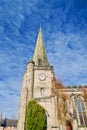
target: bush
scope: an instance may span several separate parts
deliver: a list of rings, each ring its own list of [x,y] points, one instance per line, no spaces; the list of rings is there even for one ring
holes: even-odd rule
[[[47,129],[47,125],[46,114],[45,109],[41,106],[34,100],[31,100],[28,104],[26,111],[26,130],[46,130]]]

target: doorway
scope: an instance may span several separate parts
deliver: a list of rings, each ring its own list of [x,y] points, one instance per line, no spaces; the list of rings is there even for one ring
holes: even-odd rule
[[[66,121],[66,130],[73,130],[72,127],[71,123],[69,122],[71,121]]]

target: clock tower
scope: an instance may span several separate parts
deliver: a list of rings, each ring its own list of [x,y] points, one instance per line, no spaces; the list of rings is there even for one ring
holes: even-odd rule
[[[49,63],[47,57],[44,41],[42,33],[42,29],[41,26],[39,32],[38,36],[35,50],[33,60],[28,63],[27,69],[24,75],[22,87],[21,92],[20,102],[19,113],[18,123],[17,130],[25,130],[25,117],[26,107],[28,103],[32,98],[36,100],[46,111],[47,119],[47,130],[58,130],[57,123],[57,115],[56,102],[56,98],[52,93],[52,81],[54,76],[54,72],[53,68]]]
[[[34,69],[34,81],[33,96],[35,98],[42,98],[47,97],[51,95],[52,84],[52,80],[54,72],[52,66],[51,67],[48,61],[46,51],[43,37],[42,32],[41,26],[40,28],[37,40],[35,51],[34,55],[33,60],[35,64]]]

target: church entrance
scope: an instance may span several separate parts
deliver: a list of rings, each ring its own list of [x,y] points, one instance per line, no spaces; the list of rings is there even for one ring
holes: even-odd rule
[[[72,127],[71,123],[68,121],[66,121],[66,130],[73,130]]]

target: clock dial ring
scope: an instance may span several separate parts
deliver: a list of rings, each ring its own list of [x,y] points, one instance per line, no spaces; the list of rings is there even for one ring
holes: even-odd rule
[[[45,73],[41,73],[39,76],[39,79],[42,81],[44,81],[46,78],[44,74]]]

